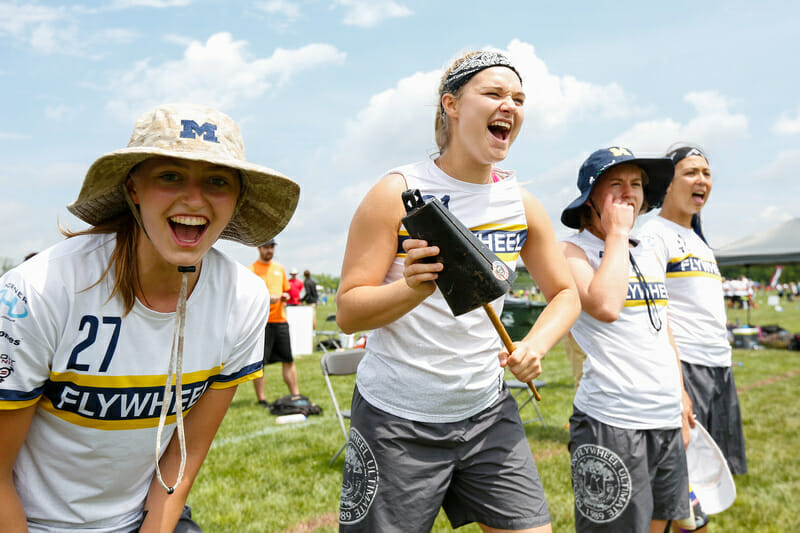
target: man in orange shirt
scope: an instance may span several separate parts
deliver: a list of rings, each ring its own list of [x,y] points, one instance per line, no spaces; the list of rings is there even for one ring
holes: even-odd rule
[[[291,395],[298,395],[299,391],[296,368],[293,360],[290,339],[289,327],[284,306],[289,297],[289,290],[290,286],[284,269],[282,265],[273,260],[275,246],[277,242],[273,239],[258,247],[259,257],[249,268],[266,282],[270,296],[270,312],[265,334],[264,356],[263,360],[264,366],[277,362],[281,362],[283,367],[283,379],[287,386]],[[266,408],[268,404],[265,397],[264,377],[260,377],[253,382],[258,402]]]

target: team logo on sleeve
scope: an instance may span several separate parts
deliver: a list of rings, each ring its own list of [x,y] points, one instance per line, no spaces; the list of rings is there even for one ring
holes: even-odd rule
[[[345,456],[345,464],[340,505],[340,524],[352,524],[361,521],[368,512],[377,492],[379,477],[377,465],[374,455],[369,445],[357,429],[351,428],[350,437]]]
[[[597,523],[606,523],[618,518],[630,501],[632,488],[630,475],[625,465],[617,454],[605,447],[589,444],[579,446],[573,454],[571,461],[571,470],[576,509],[586,518]]]
[[[0,383],[3,383],[14,371],[14,360],[7,354],[0,354]]]

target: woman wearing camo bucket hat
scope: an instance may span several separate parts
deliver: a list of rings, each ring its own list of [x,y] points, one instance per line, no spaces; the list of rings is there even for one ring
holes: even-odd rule
[[[69,206],[70,211],[91,225],[12,270],[0,279],[3,292],[3,338],[12,344],[4,348],[0,378],[0,432],[3,436],[1,492],[5,508],[3,531],[199,531],[184,502],[238,384],[260,376],[268,296],[264,282],[211,246],[220,236],[253,246],[270,239],[288,223],[298,201],[299,186],[276,171],[246,162],[240,132],[232,119],[213,109],[188,104],[162,105],[139,118],[127,148],[102,156],[90,167],[77,200]]]
[[[567,226],[581,231],[561,243],[582,303],[582,311],[570,332],[587,357],[574,399],[569,442],[576,528],[577,532],[624,531],[664,531],[667,521],[689,517],[688,480],[685,451],[691,405],[683,389],[679,363],[667,326],[664,265],[657,251],[629,237],[638,215],[660,204],[674,172],[672,162],[666,158],[637,158],[628,148],[612,147],[593,151],[580,168],[578,180],[579,196],[563,210],[561,220]],[[686,430],[686,441],[682,441],[682,428]]]

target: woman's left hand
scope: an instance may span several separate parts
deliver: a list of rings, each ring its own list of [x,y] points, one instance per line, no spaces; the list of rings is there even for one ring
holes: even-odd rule
[[[526,383],[534,379],[542,373],[542,362],[544,355],[536,350],[529,344],[525,342],[514,342],[515,349],[509,354],[507,350],[501,351],[498,356],[501,367],[507,367],[518,380]]]

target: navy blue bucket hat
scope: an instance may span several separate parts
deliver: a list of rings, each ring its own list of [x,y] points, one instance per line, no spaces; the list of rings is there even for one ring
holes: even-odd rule
[[[626,148],[620,147],[610,147],[595,151],[585,160],[580,169],[577,183],[580,195],[562,211],[561,220],[563,224],[571,228],[579,229],[581,208],[588,200],[594,185],[602,173],[615,166],[622,164],[633,164],[644,170],[648,177],[648,182],[645,188],[645,196],[647,203],[647,211],[660,206],[674,173],[674,165],[671,159],[665,157],[659,158],[636,158],[632,152]]]

